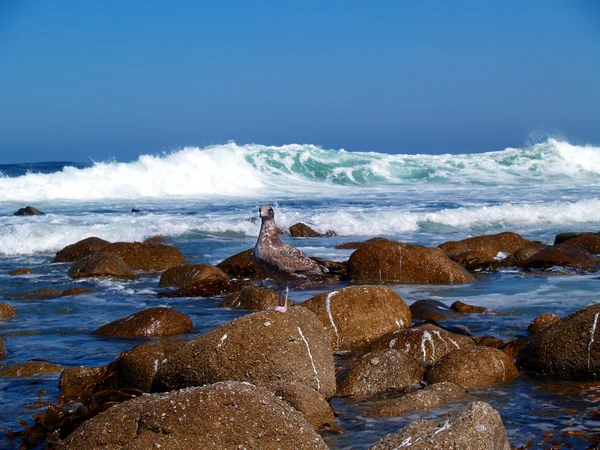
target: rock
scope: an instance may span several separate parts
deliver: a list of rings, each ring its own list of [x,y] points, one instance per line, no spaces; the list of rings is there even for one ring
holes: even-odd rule
[[[179,334],[190,332],[193,328],[193,324],[190,318],[185,314],[167,307],[153,307],[133,314],[127,317],[112,322],[105,325],[94,331],[94,334],[106,337],[138,337],[159,336]]]
[[[401,416],[411,412],[423,412],[442,407],[448,403],[464,397],[466,393],[464,389],[454,383],[448,382],[441,382],[426,386],[424,389],[409,393],[401,397],[393,399],[373,402],[366,414],[368,416],[382,418]]]
[[[536,246],[531,246],[525,247],[516,251],[501,261],[500,262],[500,267],[518,267],[522,266],[523,262],[541,250],[548,246],[541,244]]]
[[[531,242],[526,240],[516,233],[508,232],[503,232],[495,235],[489,235],[477,236],[457,241],[449,241],[438,246],[450,257],[466,252],[475,251],[486,260],[491,260],[497,257],[499,253],[511,254],[527,245]]]
[[[6,354],[5,346],[3,341],[4,340],[0,339],[0,360],[5,358]]]
[[[161,394],[145,395],[117,405],[101,413],[84,423],[57,446],[61,449],[81,449],[92,450],[110,448],[132,448],[140,449],[159,448],[173,450],[204,449],[312,449],[328,449],[327,445],[299,412],[264,389],[240,382],[226,382]]]
[[[371,450],[390,450],[399,448],[403,446],[410,446],[411,450],[449,449],[472,450],[510,450],[507,434],[500,416],[487,402],[473,402],[446,414],[437,420],[419,420],[398,431],[383,438],[368,449]]]
[[[366,347],[364,351],[375,351],[387,348],[394,348],[407,353],[412,356],[422,364],[426,366],[433,365],[444,356],[456,350],[474,345],[474,341],[469,337],[449,332],[443,329],[430,324],[417,327],[400,330],[381,337]]]
[[[487,253],[476,250],[471,250],[464,252],[448,256],[469,271],[493,270],[497,270],[499,266],[499,261],[494,257],[490,257]]]
[[[357,249],[362,247],[371,245],[376,244],[387,243],[391,242],[387,238],[379,237],[375,237],[363,242],[350,242],[342,244],[335,246],[336,249]]]
[[[503,340],[499,339],[493,336],[487,335],[482,335],[480,336],[474,336],[473,339],[476,345],[478,346],[491,347],[489,348],[501,349],[513,341]]]
[[[106,373],[106,366],[96,367],[90,367],[80,366],[78,367],[70,367],[63,370],[59,378],[59,388],[63,395],[70,396],[82,396],[91,394],[93,385],[97,383]]]
[[[126,278],[133,278],[134,274],[118,254],[107,252],[99,252],[90,255],[73,263],[68,272],[69,277],[75,279],[89,277],[103,277]]]
[[[20,294],[16,297],[23,300],[46,300],[53,299],[59,297],[62,293],[62,291],[56,289],[46,288],[42,288],[36,290]]]
[[[45,361],[29,361],[27,362],[11,364],[11,365],[0,366],[0,376],[9,377],[31,377],[38,376],[50,373],[61,372],[65,367]]]
[[[366,282],[416,284],[457,284],[474,282],[474,278],[463,267],[452,261],[438,248],[428,248],[420,246],[393,242],[378,244],[360,247],[350,256],[347,275],[349,280],[353,282]]]
[[[299,382],[311,387],[319,392],[327,399],[335,394],[335,382],[333,357],[329,337],[319,319],[309,310],[300,306],[290,307],[285,314],[274,311],[263,311],[244,316],[227,323],[190,341],[178,352],[168,356],[158,370],[155,385],[157,390],[166,391],[207,384],[225,380],[245,381],[257,385],[269,387],[283,383]]]
[[[522,267],[530,269],[540,269],[544,270],[557,266],[574,268],[584,270],[592,270],[597,268],[596,258],[587,251],[579,247],[567,245],[567,243],[563,243],[555,246],[551,246],[541,250],[522,262]]]
[[[384,286],[368,286],[351,286],[327,293],[320,294],[304,302],[302,306],[311,310],[319,317],[330,337],[332,348],[336,351],[355,349],[362,346],[387,333],[410,326],[411,322],[411,311],[401,297],[388,287]]]
[[[600,254],[600,233],[585,233],[566,240],[562,245],[574,246],[581,248],[594,255]]]
[[[542,331],[551,325],[559,321],[561,319],[555,314],[550,312],[546,312],[541,314],[534,319],[530,324],[526,330],[531,334],[537,333]]]
[[[231,280],[227,278],[209,278],[188,286],[174,290],[162,292],[158,293],[158,297],[214,297],[230,293],[240,289],[246,285],[246,282],[242,281]]]
[[[22,267],[23,268],[18,268],[8,272],[8,275],[12,276],[16,276],[32,274],[36,274],[36,271],[33,269]]]
[[[518,375],[517,369],[510,358],[503,351],[488,347],[470,347],[451,352],[439,360],[428,372],[427,378],[430,383],[436,383],[444,381],[450,381],[466,389],[473,389],[510,380]]]
[[[166,358],[183,348],[186,342],[172,341],[162,341],[139,345],[132,349],[122,352],[118,358],[109,364],[105,377],[98,383],[94,387],[94,391],[129,389],[136,389],[142,392],[152,392],[156,374],[160,366]]]
[[[222,270],[230,276],[236,278],[264,279],[264,275],[260,272],[253,259],[253,249],[249,249],[232,256],[219,263],[216,267]]]
[[[307,421],[315,429],[320,429],[335,422],[335,416],[331,407],[321,394],[312,388],[302,383],[293,382],[279,386],[274,391],[275,395],[281,398],[287,403],[302,413]]]
[[[395,349],[387,349],[365,355],[357,360],[350,366],[337,375],[337,396],[350,396],[363,397],[383,393],[391,389],[402,390],[420,382],[423,378],[424,370],[420,363],[408,354]]]
[[[28,206],[24,208],[21,208],[12,215],[17,216],[23,216],[40,215],[44,215],[44,213],[40,211],[40,210],[36,208],[31,206]]]
[[[438,300],[426,299],[416,301],[410,305],[410,309],[413,320],[422,321],[432,320],[437,321],[452,318],[457,316],[456,312],[451,309],[444,303]]]
[[[2,302],[0,302],[0,320],[10,319],[11,318],[15,316],[16,316],[16,312],[14,308],[10,305],[6,303]]]
[[[517,359],[520,352],[526,341],[526,338],[521,337],[514,340],[510,342],[500,349],[509,357],[514,360]]]
[[[53,260],[54,263],[63,262],[74,262],[100,251],[111,243],[97,237],[90,237],[67,246],[58,252]]]
[[[543,330],[530,336],[526,341],[518,356],[517,361],[518,366],[524,370],[535,374],[549,376],[565,380],[597,380],[600,373],[600,337],[597,330],[600,320],[600,304],[595,304],[579,310],[565,317]]]
[[[133,270],[137,270],[154,272],[163,271],[173,267],[180,266],[185,264],[185,259],[181,252],[175,248],[167,245],[161,244],[156,245],[136,242],[131,243],[127,242],[118,242],[106,246],[102,251],[104,252],[115,253],[121,256],[126,265]]]
[[[200,283],[206,280],[215,279],[229,279],[226,273],[216,267],[206,264],[188,264],[186,265],[178,266],[167,269],[162,275],[159,282],[159,287],[177,287],[181,288]]]
[[[158,245],[163,244],[165,243],[165,239],[161,236],[155,236],[148,238],[143,241],[143,244],[152,245]]]
[[[567,240],[582,236],[582,233],[569,232],[565,233],[561,233],[555,236],[554,245],[557,245],[567,241]]]
[[[289,227],[289,231],[292,236],[297,237],[320,237],[324,235],[316,231],[307,225],[303,223],[299,222]]]
[[[484,307],[473,305],[467,304],[460,301],[456,301],[449,307],[453,310],[460,314],[476,314],[487,313],[488,309]]]
[[[89,290],[84,288],[80,288],[74,287],[76,288],[71,288],[67,289],[60,294],[60,297],[62,297],[80,295],[90,294],[92,291]]]
[[[229,295],[224,299],[220,306],[225,307],[229,307],[239,309],[244,309],[256,311],[260,311],[276,307],[278,304],[278,300],[279,294],[274,291],[252,285],[247,285],[240,290]],[[288,304],[294,305],[295,303],[288,299]]]

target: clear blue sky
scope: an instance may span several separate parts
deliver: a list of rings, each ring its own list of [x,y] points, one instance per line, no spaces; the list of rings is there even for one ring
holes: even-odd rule
[[[115,157],[121,161],[133,160],[141,153],[157,153],[187,145],[203,146],[227,142],[268,144],[309,143],[328,148],[395,153],[476,152],[523,146],[530,133],[548,132],[566,137],[570,142],[600,144],[600,2],[594,0],[468,1],[282,1],[264,2],[242,1],[23,1],[1,0],[0,5],[0,163],[58,160],[85,161]]]

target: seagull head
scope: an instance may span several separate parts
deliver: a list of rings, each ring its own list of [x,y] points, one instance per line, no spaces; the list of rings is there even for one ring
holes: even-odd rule
[[[259,207],[259,215],[261,219],[261,220],[270,219],[274,219],[274,212],[273,208],[269,205],[263,205]]]

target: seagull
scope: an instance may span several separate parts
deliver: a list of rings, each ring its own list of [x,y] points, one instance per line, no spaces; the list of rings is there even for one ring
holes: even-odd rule
[[[329,270],[296,248],[285,244],[280,240],[274,218],[274,209],[269,205],[262,205],[259,209],[259,215],[261,219],[261,229],[253,253],[254,262],[265,275],[277,282],[279,291],[278,304],[275,310],[281,312],[286,312],[289,292],[289,284],[300,282],[321,276]],[[284,305],[281,304],[283,285],[286,291]]]

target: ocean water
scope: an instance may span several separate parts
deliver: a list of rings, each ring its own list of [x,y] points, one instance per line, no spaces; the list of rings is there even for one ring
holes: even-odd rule
[[[167,305],[190,315],[196,329],[182,339],[210,330],[247,312],[220,308],[218,298],[158,298],[158,276],[144,276],[131,281],[92,279],[73,281],[67,277],[68,264],[50,264],[57,250],[92,235],[111,241],[140,241],[158,234],[184,254],[188,262],[215,264],[240,251],[253,247],[260,227],[255,215],[259,204],[274,204],[277,224],[284,229],[301,220],[321,232],[335,231],[335,238],[283,238],[310,255],[341,261],[348,259],[352,251],[334,249],[337,244],[379,236],[429,246],[477,235],[511,231],[551,244],[559,232],[600,231],[600,147],[574,145],[551,139],[531,146],[476,154],[440,155],[396,155],[328,150],[309,145],[266,146],[229,144],[202,148],[189,147],[161,155],[144,155],[132,162],[49,163],[0,165],[0,299],[17,309],[17,318],[0,322],[0,334],[8,353],[1,365],[39,358],[67,366],[104,365],[143,340],[98,338],[90,333],[101,325],[152,306]],[[525,328],[539,313],[550,311],[562,316],[600,300],[598,273],[535,275],[512,270],[478,274],[474,284],[458,286],[391,286],[410,304],[419,299],[437,299],[449,305],[458,300],[499,310],[501,316],[475,315],[447,322],[468,326],[474,334],[486,334],[509,340],[526,334]],[[597,409],[596,390],[571,384],[532,380],[522,374],[517,380],[471,393],[472,397],[488,401],[501,413],[514,447],[542,441],[547,433],[577,448],[587,448],[591,442],[564,435],[571,430],[596,431],[600,423],[593,413]],[[346,399],[333,400],[341,433],[324,435],[331,448],[365,448],[383,436],[420,417],[435,417],[453,407],[394,419],[371,419],[362,414],[364,403]],[[20,429],[19,418],[31,423],[31,416],[43,410],[43,402],[58,398],[58,374],[34,378],[0,378],[0,431]],[[21,294],[41,288],[65,289],[85,286],[92,294],[39,301],[23,299]],[[290,297],[300,303],[327,288],[321,286],[291,292]],[[12,213],[28,204],[45,212],[45,216],[15,217]],[[19,267],[34,268],[35,275],[8,276],[6,272]],[[11,443],[0,437],[0,448]]]

